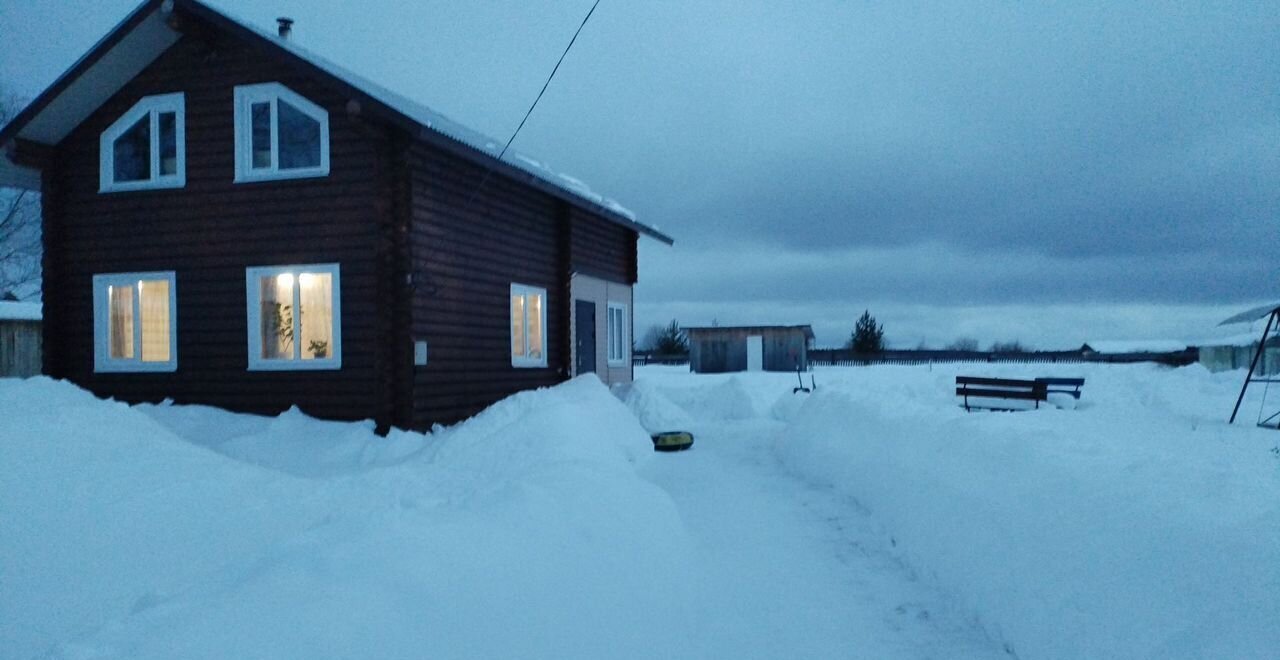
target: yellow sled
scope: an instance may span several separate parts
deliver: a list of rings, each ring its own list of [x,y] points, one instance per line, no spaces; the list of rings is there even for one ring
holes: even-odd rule
[[[655,451],[681,451],[689,449],[692,445],[694,440],[692,433],[685,431],[674,431],[655,434],[651,435]]]

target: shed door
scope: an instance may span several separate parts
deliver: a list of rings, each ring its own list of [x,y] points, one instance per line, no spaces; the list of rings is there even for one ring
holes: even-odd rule
[[[751,335],[747,337],[747,371],[761,371],[763,368],[763,337],[760,335]]]
[[[575,300],[575,375],[579,375],[596,372],[596,344],[595,303],[583,300]]]

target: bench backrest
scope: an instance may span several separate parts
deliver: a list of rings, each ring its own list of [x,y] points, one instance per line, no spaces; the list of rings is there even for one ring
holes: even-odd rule
[[[1035,379],[1036,382],[1042,382],[1048,385],[1070,386],[1081,387],[1085,384],[1085,378],[1067,378],[1045,377]]]

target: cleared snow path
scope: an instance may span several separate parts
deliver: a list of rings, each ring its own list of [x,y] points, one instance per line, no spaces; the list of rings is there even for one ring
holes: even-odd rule
[[[810,484],[788,474],[771,449],[785,424],[772,420],[758,419],[691,426],[697,438],[693,450],[657,456],[642,469],[642,474],[671,494],[696,545],[702,609],[693,621],[672,623],[685,628],[707,657],[764,658],[1009,658],[1000,645],[955,610],[944,594],[918,581],[885,547],[890,541],[858,504],[831,489]]]

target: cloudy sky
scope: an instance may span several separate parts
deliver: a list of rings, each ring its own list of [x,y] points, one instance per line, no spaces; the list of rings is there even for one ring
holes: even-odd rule
[[[864,308],[881,320],[893,345],[943,345],[959,337],[1020,341],[1039,347],[1076,346],[1088,339],[1195,338],[1233,312],[1280,296],[1280,3],[1009,2],[989,3],[654,1],[603,0],[514,146],[616,198],[677,239],[675,248],[642,240],[637,328],[678,318],[682,324],[813,323],[821,345],[841,344]],[[490,135],[505,139],[515,127],[593,0],[534,1],[216,0],[213,5],[267,29],[278,15],[293,16],[298,43]],[[137,4],[132,0],[66,0],[0,4],[0,84],[26,96],[38,93]]]

